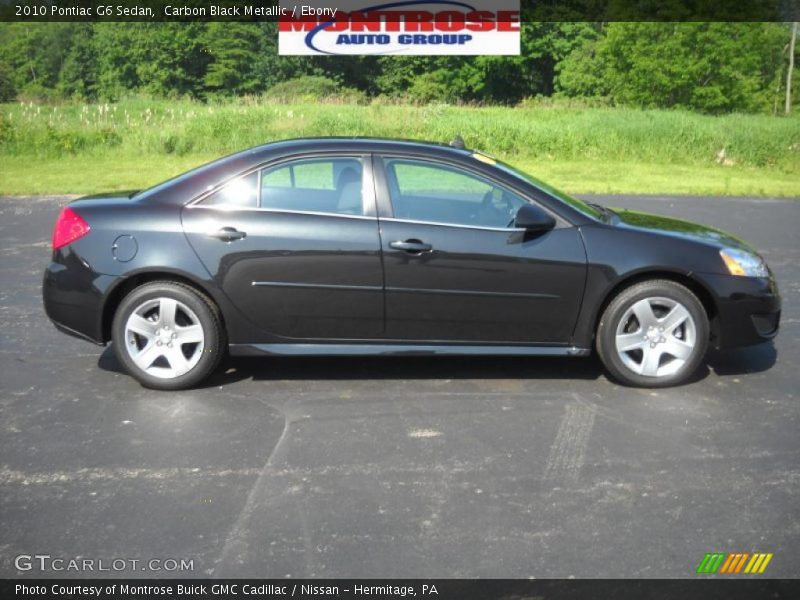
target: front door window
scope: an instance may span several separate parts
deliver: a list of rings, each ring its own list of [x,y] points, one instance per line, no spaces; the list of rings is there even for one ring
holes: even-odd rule
[[[493,228],[512,228],[516,213],[526,202],[515,194],[481,177],[450,166],[403,159],[387,159],[385,164],[394,217],[398,219],[435,223]]]

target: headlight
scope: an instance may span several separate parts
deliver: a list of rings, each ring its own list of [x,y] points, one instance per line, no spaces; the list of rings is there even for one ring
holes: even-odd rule
[[[755,254],[744,250],[732,248],[726,248],[720,251],[720,255],[731,275],[739,276],[758,277],[769,277],[769,272],[765,261],[759,256]]]

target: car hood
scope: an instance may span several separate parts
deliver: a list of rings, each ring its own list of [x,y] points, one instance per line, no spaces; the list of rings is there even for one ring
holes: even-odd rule
[[[750,245],[736,236],[718,229],[696,223],[649,213],[623,209],[613,209],[617,218],[612,221],[615,226],[646,231],[701,242],[721,248],[726,247],[740,248],[752,252],[756,252]]]

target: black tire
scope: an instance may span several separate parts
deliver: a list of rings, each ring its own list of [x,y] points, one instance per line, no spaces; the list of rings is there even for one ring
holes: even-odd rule
[[[161,390],[178,390],[192,387],[207,378],[218,366],[227,350],[226,336],[218,309],[211,299],[191,287],[181,283],[170,281],[155,281],[143,285],[134,289],[122,300],[115,313],[112,325],[112,337],[116,357],[130,375],[139,381],[145,387]],[[126,347],[126,324],[131,314],[144,304],[162,298],[171,299],[182,303],[193,312],[202,328],[203,341],[199,359],[189,371],[181,375],[169,378],[164,378],[151,375],[136,364]]]
[[[709,340],[709,320],[703,305],[692,291],[680,284],[669,280],[647,280],[633,285],[623,290],[610,301],[600,320],[596,334],[596,347],[603,364],[614,379],[623,384],[631,386],[653,388],[673,386],[683,383],[694,374],[704,360]],[[659,299],[664,299],[681,304],[692,318],[673,333],[659,333],[660,329],[642,329],[637,317],[630,312],[636,304],[643,300],[654,303],[652,313],[658,317]],[[635,370],[637,357],[641,356],[638,367],[645,364],[645,352],[649,352],[648,348],[664,349],[672,340],[669,335],[677,337],[678,342],[682,342],[681,335],[692,335],[694,346],[684,358],[676,359],[668,353],[662,354],[657,351],[651,363],[657,365],[656,372],[664,370],[665,374],[645,375]],[[617,351],[617,333],[624,334],[630,331],[642,334],[642,350],[634,349],[629,352]],[[685,328],[693,326],[695,331],[687,333]],[[676,360],[672,367],[668,365]],[[654,337],[645,338],[646,334]],[[626,322],[621,324],[623,317]]]

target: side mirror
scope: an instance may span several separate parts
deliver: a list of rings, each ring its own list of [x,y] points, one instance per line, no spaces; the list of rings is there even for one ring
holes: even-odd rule
[[[536,205],[526,204],[519,209],[514,222],[515,227],[524,229],[531,232],[542,232],[550,230],[554,228],[556,224],[555,220],[552,216]]]

